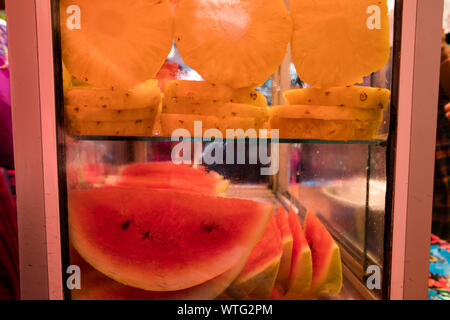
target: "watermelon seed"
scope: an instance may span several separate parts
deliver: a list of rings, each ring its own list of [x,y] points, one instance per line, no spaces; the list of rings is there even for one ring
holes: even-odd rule
[[[148,231],[147,231],[144,236],[144,240],[145,239],[149,236],[150,232]]]
[[[130,220],[128,220],[122,224],[122,228],[123,230],[127,230],[129,228],[130,224]]]
[[[214,229],[218,229],[218,225],[214,223],[210,223],[212,224],[202,225],[202,229],[208,233],[211,233]]]

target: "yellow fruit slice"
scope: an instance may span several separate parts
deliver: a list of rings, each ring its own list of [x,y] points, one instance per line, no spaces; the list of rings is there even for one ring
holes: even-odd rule
[[[126,90],[147,79],[154,78],[164,62],[172,47],[173,31],[173,14],[168,0],[60,0],[62,55],[68,69],[76,78],[100,88],[110,88]]]
[[[379,120],[382,118],[383,110],[381,109],[366,109],[330,106],[318,106],[314,105],[310,106],[306,105],[291,105],[287,106],[275,106],[269,109],[273,117],[286,118],[307,119],[330,120],[346,120],[369,121]]]
[[[372,140],[376,137],[382,121],[359,121],[337,120],[298,119],[273,117],[270,122],[271,122],[271,129],[279,129],[279,133],[280,139],[303,139],[320,140],[339,141],[362,140]]]
[[[257,129],[254,118],[245,118],[235,117],[224,119],[214,116],[191,115],[181,114],[163,114],[161,116],[161,120],[162,136],[167,137],[171,137],[174,131],[178,129],[186,129],[189,133],[189,137],[202,137],[197,134],[203,135],[208,129],[216,129],[220,131],[224,139],[227,133],[226,129],[241,129],[245,131],[249,129]],[[194,121],[202,121],[202,132],[195,132]],[[239,136],[236,138],[245,138],[240,136]]]
[[[204,81],[173,80],[166,84],[163,103],[168,103],[168,100],[173,100],[174,97],[180,102],[185,102],[214,103],[218,101],[223,102],[231,102],[254,105],[263,107],[267,106],[267,101],[263,94],[255,90],[246,88],[238,89],[233,89],[227,86],[212,84]]]
[[[231,1],[223,0],[183,0],[178,4],[175,14],[175,41],[185,62],[194,69],[208,82],[227,85],[234,88],[255,87],[265,82],[276,70],[284,59],[292,31],[292,22],[283,0],[235,0]]]
[[[260,92],[255,90],[253,90],[246,88],[241,88],[243,89],[238,89],[233,92],[232,101],[238,103],[249,104],[262,107],[266,107],[267,105],[267,100],[265,96]]]
[[[308,88],[289,90],[284,92],[284,97],[287,103],[291,105],[314,105],[335,106],[372,109],[383,109],[387,108],[390,102],[391,93],[388,89],[357,86],[346,86],[344,87],[333,87],[324,89],[316,88]]]
[[[249,118],[254,118],[259,123],[258,127],[268,120],[268,108],[255,107],[251,105],[231,103],[225,103],[219,102],[206,104],[198,103],[192,103],[186,102],[181,104],[177,98],[173,98],[164,105],[163,106],[162,113],[179,114],[206,115],[213,116],[226,120],[234,117]]]
[[[80,88],[78,87],[70,89],[65,95],[65,104],[78,107],[112,109],[117,109],[121,110],[126,109],[132,109],[148,107],[154,107],[159,105],[161,100],[161,93],[156,80],[150,80],[136,86],[130,90],[125,92],[107,89],[100,89],[84,87]]]
[[[323,88],[335,86],[352,85],[356,83],[361,83],[364,77],[382,68],[387,64],[390,53],[388,5],[386,0],[359,0],[349,1],[323,0],[319,1],[303,0],[298,0],[290,2],[291,14],[294,25],[294,29],[291,46],[292,50],[292,58],[298,74],[303,81],[315,87]]]
[[[155,120],[154,118],[137,120],[116,122],[91,121],[68,120],[68,133],[73,136],[151,136]]]
[[[80,121],[87,121],[94,122],[96,121],[113,122],[130,121],[142,119],[148,119],[156,116],[158,112],[158,106],[132,109],[111,109],[93,108],[81,106],[69,106],[65,105],[65,111],[66,117],[71,120]]]

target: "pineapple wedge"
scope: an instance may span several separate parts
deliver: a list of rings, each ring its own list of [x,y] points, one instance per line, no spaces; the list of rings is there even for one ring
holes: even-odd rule
[[[348,86],[346,87],[333,87],[325,89],[313,88],[295,89],[284,92],[284,97],[288,105],[308,105],[331,106],[374,109],[386,109],[390,101],[391,92],[387,89],[367,87],[357,86]]]
[[[151,136],[156,118],[153,118],[137,120],[116,122],[98,121],[88,121],[70,120],[68,123],[68,133],[73,136]]]
[[[163,113],[171,114],[200,115],[215,116],[221,119],[227,120],[235,117],[246,118],[254,118],[258,128],[266,121],[268,120],[268,108],[257,107],[252,105],[220,102],[206,104],[191,102],[180,102],[180,99],[176,98],[172,98],[167,101],[162,110]]]
[[[271,125],[272,129],[280,129],[279,133],[280,139],[306,139],[319,140],[338,141],[361,140],[371,140],[376,138],[381,122],[380,120],[370,121],[327,120],[309,119],[289,119],[275,117],[271,119]]]
[[[267,100],[261,93],[255,90],[246,88],[240,89],[233,89],[229,87],[221,85],[217,85],[203,81],[174,80],[167,83],[165,88],[163,104],[166,104],[168,100],[176,98],[181,102],[196,102],[201,103],[230,102],[253,105],[263,107],[267,107]]]
[[[178,129],[186,129],[189,133],[190,137],[196,137],[194,130],[194,121],[202,121],[202,135],[209,129],[218,129],[222,134],[223,138],[226,138],[226,129],[241,129],[245,131],[249,129],[256,129],[255,118],[250,118],[232,117],[224,119],[214,116],[197,115],[175,114],[161,114],[161,120],[162,136],[167,137],[171,137],[174,131]],[[236,137],[240,139],[244,137]]]
[[[132,121],[142,119],[147,119],[156,117],[158,110],[158,106],[140,108],[132,109],[111,109],[95,108],[80,106],[75,106],[65,105],[65,114],[67,119],[78,121],[83,121],[94,122],[98,121],[105,122],[111,122]]]
[[[80,88],[73,88],[65,93],[65,105],[80,107],[110,109],[116,110],[144,108],[147,107],[156,107],[160,104],[161,98],[161,93],[156,80],[149,80],[125,92],[116,90],[91,88],[86,87]]]
[[[382,119],[383,113],[383,109],[364,109],[344,107],[327,106],[290,105],[287,106],[275,106],[270,109],[271,116],[281,118],[306,119],[329,120],[340,120],[373,121]]]

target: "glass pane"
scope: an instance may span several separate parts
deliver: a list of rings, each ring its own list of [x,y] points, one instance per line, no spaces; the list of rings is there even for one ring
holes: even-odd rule
[[[290,9],[283,0],[229,0],[53,0],[54,16],[61,35],[62,88],[58,124],[65,153],[59,159],[67,191],[62,212],[69,238],[70,264],[81,267],[81,289],[71,288],[67,298],[80,299],[340,299],[380,298],[381,290],[368,290],[365,284],[367,267],[376,266],[382,273],[386,188],[386,155],[390,108],[389,104],[394,54],[388,39],[389,11],[392,39],[394,1],[348,1],[339,8],[303,0],[292,2]],[[321,24],[321,17],[330,17],[330,23]]]

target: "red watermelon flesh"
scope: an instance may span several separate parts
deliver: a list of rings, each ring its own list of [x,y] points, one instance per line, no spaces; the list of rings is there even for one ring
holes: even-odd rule
[[[140,163],[124,166],[121,171],[121,174],[116,184],[123,186],[141,186],[151,188],[155,188],[185,190],[206,194],[217,195],[222,194],[228,188],[229,182],[216,172],[207,172],[204,167],[200,167],[194,168],[185,164],[178,165],[168,162],[150,162],[146,163]]]
[[[307,242],[298,216],[291,207],[288,218],[290,229],[292,233],[293,239],[292,260],[286,297],[293,297],[291,296],[299,297],[305,295],[309,291],[311,284],[313,270],[311,251]]]
[[[285,291],[284,288],[277,285],[273,288],[273,290],[269,298],[269,300],[285,300],[283,293]]]
[[[207,173],[205,168],[201,166],[194,168],[191,166],[184,164],[177,165],[172,162],[147,162],[145,163],[137,163],[124,166],[121,170],[121,175],[126,176],[145,176],[155,174],[159,174],[170,175],[175,172],[179,175],[187,175],[191,176],[197,174],[199,177]]]
[[[224,198],[164,190],[141,188],[104,187],[94,189],[74,190],[69,193],[69,230],[71,241],[74,247],[89,264],[107,276],[123,284],[150,291],[178,291],[198,285],[218,276],[235,266],[246,257],[263,233],[272,212],[272,205],[245,200]]]
[[[276,218],[272,216],[262,237],[255,246],[252,251],[244,268],[238,277],[227,290],[227,294],[236,299],[242,299],[250,295],[256,299],[267,299],[270,295],[274,286],[282,253],[281,235],[276,223]]]
[[[277,225],[279,229],[281,234],[283,251],[282,256],[280,261],[280,265],[276,282],[278,284],[287,291],[292,258],[293,239],[289,224],[288,218],[288,214],[281,204],[278,208],[276,215]]]
[[[75,289],[71,291],[73,300],[208,300],[217,298],[231,283],[241,271],[245,263],[241,262],[236,266],[223,274],[204,283],[194,287],[178,291],[168,291],[164,292],[148,291],[124,285],[109,278],[98,271],[88,264],[71,245],[70,252],[71,264],[79,266],[81,271],[81,289]]]
[[[306,239],[311,248],[314,268],[311,289],[311,293],[314,294],[324,293],[331,294],[338,294],[342,287],[342,267],[339,247],[337,245],[325,227],[316,216],[312,212],[308,212],[305,219],[305,233]]]

